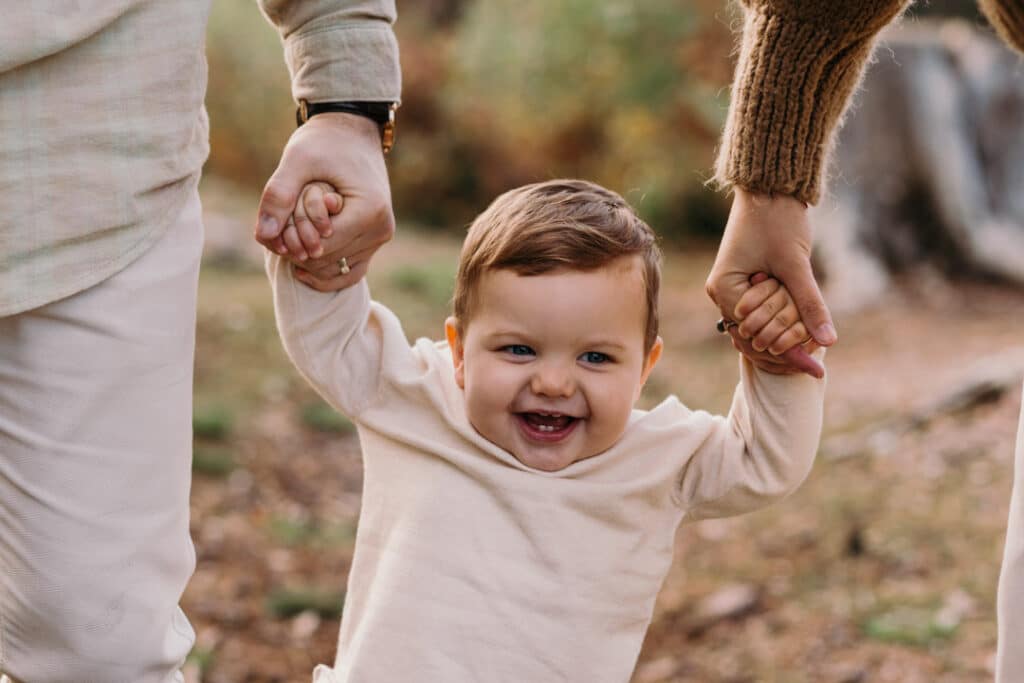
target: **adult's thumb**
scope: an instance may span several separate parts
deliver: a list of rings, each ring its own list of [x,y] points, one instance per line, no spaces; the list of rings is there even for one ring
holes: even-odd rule
[[[816,342],[822,346],[832,346],[837,340],[837,334],[830,313],[815,279],[809,261],[807,261],[785,271],[777,271],[776,275],[784,284],[793,298],[804,324]]]
[[[294,210],[298,196],[302,186],[299,178],[289,178],[280,172],[280,167],[268,181],[261,196],[258,211],[257,237],[262,240],[270,240],[278,236],[283,229],[288,217]]]

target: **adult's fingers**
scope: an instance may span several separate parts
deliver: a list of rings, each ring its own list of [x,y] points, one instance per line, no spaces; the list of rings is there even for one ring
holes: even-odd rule
[[[295,265],[295,266],[314,278],[325,282],[337,279],[340,274],[340,267],[339,262],[343,256],[339,256],[333,261],[325,262],[321,259]],[[346,265],[352,269],[369,261],[378,247],[368,247],[362,250],[348,253],[344,255]]]
[[[780,356],[774,356],[770,353],[757,351],[748,341],[739,335],[738,330],[734,327],[729,329],[735,347],[758,367],[774,374],[793,374],[801,372],[820,379],[824,376],[824,367],[812,357],[805,348],[801,346],[793,347]]]
[[[263,243],[270,251],[282,255],[288,255],[289,251],[283,240],[283,232],[281,235]]]
[[[784,359],[754,350],[749,341],[744,339],[736,332],[735,328],[731,328],[729,331],[733,346],[738,351],[757,366],[767,370],[776,374],[792,374],[800,371],[790,366]]]
[[[766,346],[769,353],[773,355],[780,355],[789,349],[799,345],[809,337],[803,322],[798,322],[785,330]],[[755,339],[755,347],[758,345]]]
[[[302,267],[316,274],[324,269],[333,270],[341,257],[352,258],[354,254],[361,253],[367,250],[371,253],[392,239],[395,231],[394,217],[389,205],[379,206],[373,205],[350,197],[345,203],[343,210],[338,214],[331,216],[332,237],[325,240],[324,255],[317,259],[312,259]]]
[[[327,292],[344,289],[357,282],[366,275],[369,263],[368,259],[350,266],[350,272],[343,274],[336,270],[332,276],[324,278],[318,278],[306,271],[298,268],[294,271],[296,279],[305,285],[318,291]]]
[[[822,346],[830,346],[837,341],[837,334],[832,319],[813,274],[809,261],[792,261],[781,264],[775,273],[789,291],[800,313],[801,319],[815,340]]]
[[[816,360],[801,346],[794,346],[779,357],[785,359],[789,365],[798,370],[819,379],[824,378],[824,367]]]

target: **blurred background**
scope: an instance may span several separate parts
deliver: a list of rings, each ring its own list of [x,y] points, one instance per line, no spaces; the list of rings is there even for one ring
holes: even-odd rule
[[[763,513],[684,526],[635,677],[635,683],[990,681],[996,634],[994,600],[1009,494],[1024,351],[1019,339],[1024,305],[1024,186],[1024,66],[995,42],[972,2],[935,1],[920,5],[888,36],[839,141],[831,192],[814,213],[819,242],[816,261],[838,321],[841,341],[830,353],[826,430],[816,470],[794,498]],[[375,296],[398,312],[410,337],[441,335],[462,233],[469,221],[500,192],[523,183],[563,176],[589,177],[623,194],[661,235],[666,251],[662,314],[666,356],[644,391],[645,408],[674,392],[690,406],[725,413],[737,376],[735,352],[713,329],[717,313],[702,290],[727,213],[729,197],[706,188],[728,103],[737,13],[728,3],[700,0],[637,3],[613,0],[422,0],[398,3],[404,85],[396,148],[389,159],[399,236],[376,256],[369,279]],[[353,426],[322,403],[290,366],[278,342],[258,245],[249,236],[260,191],[294,126],[294,109],[278,37],[250,0],[216,0],[209,29],[211,152],[202,187],[208,238],[201,278],[196,374],[193,527],[199,563],[183,602],[199,636],[186,671],[190,683],[308,681],[314,664],[332,662],[360,505],[361,461]]]

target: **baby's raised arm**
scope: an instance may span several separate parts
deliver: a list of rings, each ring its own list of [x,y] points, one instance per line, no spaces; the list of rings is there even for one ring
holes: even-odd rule
[[[776,375],[758,369],[744,357],[741,361],[741,377],[727,418],[697,412],[693,417],[705,430],[699,447],[684,465],[677,479],[675,492],[677,503],[686,513],[684,519],[691,521],[746,513],[763,507],[790,494],[804,481],[814,462],[821,434],[825,381],[805,374]]]
[[[703,433],[700,446],[687,461],[678,476],[676,490],[677,502],[686,512],[686,519],[691,520],[740,514],[760,508],[791,493],[806,477],[814,461],[821,434],[825,381],[803,373],[777,374],[759,368],[738,342],[733,329],[733,344],[741,353],[741,377],[727,418],[700,412],[693,415]],[[801,343],[810,354],[819,350],[802,323],[792,296],[779,281],[757,272],[750,280],[751,286],[740,299],[734,311],[735,321],[722,321],[729,327],[737,326],[740,337],[749,339],[754,350],[780,355]],[[820,364],[822,351],[814,356]]]
[[[371,302],[365,278],[365,261],[351,266],[354,283],[339,291],[318,291],[307,284],[312,280],[306,272],[285,257],[267,252],[266,267],[273,293],[275,313],[280,334],[285,350],[299,371],[329,403],[341,412],[354,418],[377,396],[380,378],[382,358],[388,337],[395,337],[392,345],[399,349],[407,347],[399,322],[387,308]],[[305,244],[303,233],[315,232],[311,223],[325,217],[329,221],[340,213],[343,207],[342,197],[327,183],[313,182],[303,188],[293,214],[294,221],[289,223],[282,237],[291,250]]]

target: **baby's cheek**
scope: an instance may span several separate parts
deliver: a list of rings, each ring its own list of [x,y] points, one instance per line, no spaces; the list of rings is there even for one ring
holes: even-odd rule
[[[625,430],[633,405],[632,387],[618,387],[613,390],[606,392],[601,396],[597,405],[592,407],[592,415],[596,418],[599,425],[602,438],[608,441],[608,445],[618,440]]]

